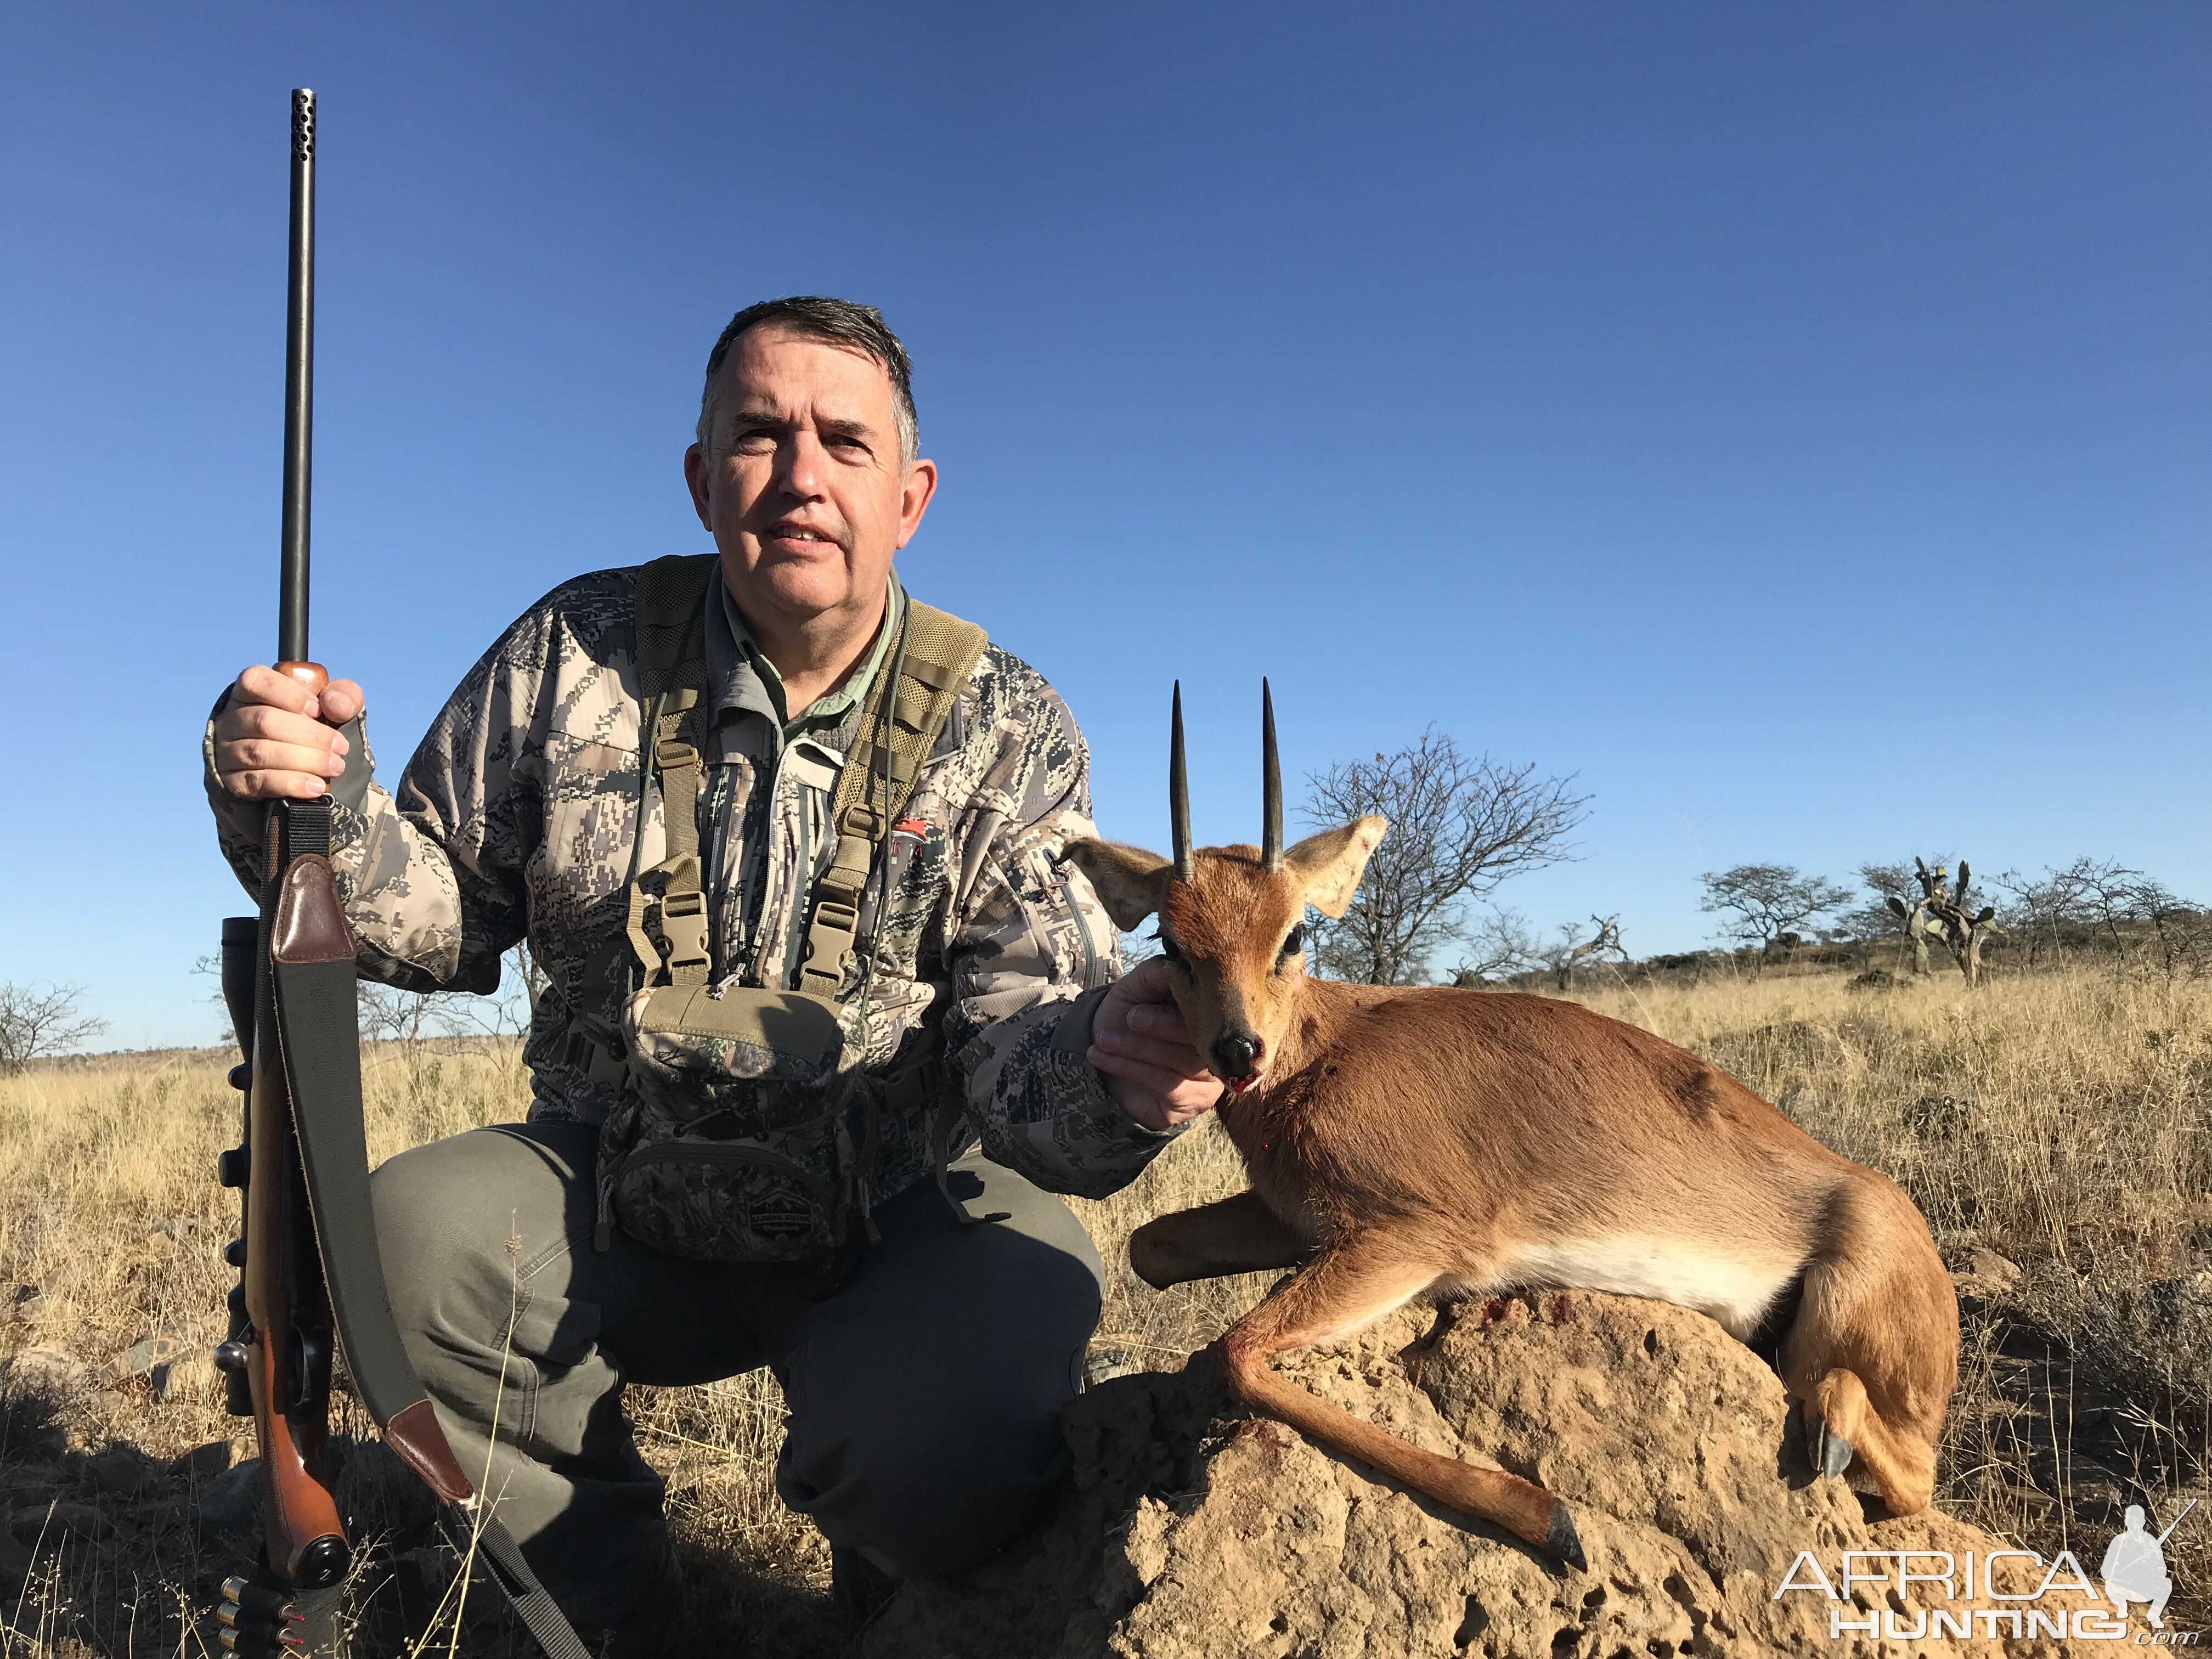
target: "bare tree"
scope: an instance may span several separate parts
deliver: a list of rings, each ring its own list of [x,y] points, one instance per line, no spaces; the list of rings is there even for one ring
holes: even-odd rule
[[[77,1004],[83,993],[82,986],[50,984],[45,990],[10,983],[0,985],[0,1073],[18,1073],[32,1060],[67,1051],[106,1029],[104,1018],[79,1014]]]
[[[1304,816],[1320,827],[1336,826],[1364,814],[1381,814],[1390,823],[1343,919],[1313,924],[1310,962],[1325,975],[1361,982],[1393,985],[1424,982],[1433,955],[1463,933],[1467,904],[1489,895],[1506,877],[1569,857],[1569,836],[1583,817],[1589,798],[1572,793],[1572,778],[1540,776],[1534,763],[1515,766],[1463,756],[1451,738],[1431,726],[1414,744],[1371,762],[1343,763],[1313,778]]]
[[[410,1046],[446,1029],[441,1006],[453,993],[421,994],[362,978],[356,984],[358,1024],[361,1037],[368,1042],[399,1043]]]
[[[1493,907],[1478,921],[1464,930],[1460,938],[1468,951],[1452,975],[1450,983],[1461,988],[1477,988],[1494,979],[1509,977],[1540,964],[1542,945],[1525,916],[1515,911]]]
[[[2011,896],[2002,917],[2008,931],[2025,939],[2030,966],[2045,957],[2063,965],[2068,950],[2102,949],[2122,961],[2143,959],[2167,973],[2201,973],[2212,965],[2212,911],[2176,894],[2142,872],[2112,861],[2082,858],[2032,879],[2008,871],[1994,882]]]
[[[1118,930],[1117,949],[1124,972],[1133,969],[1139,963],[1151,957],[1160,954],[1157,929],[1141,925],[1138,929]]]
[[[446,1035],[479,1036],[501,1039],[526,1037],[538,1002],[550,979],[526,940],[519,942],[504,955],[500,986],[490,995],[450,994],[439,997],[438,1019]]]
[[[1747,864],[1699,877],[1705,892],[1699,908],[1723,916],[1722,933],[1741,945],[1767,948],[1784,933],[1796,931],[1840,907],[1850,896],[1849,890],[1819,876],[1803,876],[1795,866],[1771,864]]]
[[[1582,939],[1579,924],[1561,924],[1557,942],[1546,947],[1540,954],[1541,963],[1553,974],[1558,990],[1571,990],[1574,974],[1586,960],[1611,955],[1626,961],[1626,954],[1620,945],[1617,914],[1609,917],[1591,916],[1590,921],[1595,931],[1589,938]]]
[[[500,988],[488,996],[457,992],[417,993],[364,979],[357,981],[358,1024],[363,1039],[398,1042],[411,1048],[432,1036],[507,1038],[526,1036],[538,1002],[548,982],[548,976],[525,940],[514,946],[503,958]]]

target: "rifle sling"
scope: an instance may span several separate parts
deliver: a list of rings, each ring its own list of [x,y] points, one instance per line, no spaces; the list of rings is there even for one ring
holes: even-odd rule
[[[334,1318],[354,1388],[380,1430],[404,1424],[392,1447],[447,1502],[464,1499],[471,1489],[432,1419],[411,1410],[428,1399],[404,1350],[384,1282],[370,1198],[361,1085],[354,947],[326,857],[310,854],[295,858],[283,872],[272,919],[270,948],[280,1044],[313,1221]]]
[[[550,1659],[586,1659],[586,1650],[533,1574],[504,1527],[476,1500],[401,1341],[385,1282],[371,1200],[361,1085],[355,945],[326,854],[330,806],[325,802],[283,804],[288,854],[270,917],[269,939],[278,1040],[308,1198],[334,1322],[354,1389],[394,1453],[444,1501],[447,1513],[474,1528],[479,1557]]]
[[[469,1559],[469,1546],[473,1534],[476,1561],[483,1565],[549,1659],[592,1659],[589,1651],[531,1571],[512,1536],[494,1515],[473,1507],[449,1504],[441,1512],[450,1545],[465,1561]]]

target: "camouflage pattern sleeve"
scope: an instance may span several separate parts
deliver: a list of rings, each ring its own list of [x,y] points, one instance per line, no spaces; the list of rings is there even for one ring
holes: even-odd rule
[[[228,689],[210,711],[203,735],[204,784],[216,823],[220,850],[248,896],[259,902],[265,854],[267,803],[237,799],[222,786],[214,763],[214,726],[229,703]],[[364,717],[358,715],[342,728],[350,743],[343,774],[331,782],[334,870],[342,866],[344,850],[362,845],[369,817],[391,808],[389,796],[374,783],[374,755],[366,738]]]
[[[1179,1132],[1152,1132],[1129,1118],[1084,1057],[1097,1005],[1118,970],[1117,933],[1084,875],[1061,860],[1066,842],[1096,834],[1090,817],[1086,748],[1064,702],[1032,669],[994,648],[987,659],[992,690],[979,714],[998,724],[992,763],[969,805],[963,868],[973,876],[955,888],[946,951],[956,999],[946,1018],[945,1043],[985,1154],[1048,1190],[1097,1199],[1127,1185]]]
[[[597,647],[617,620],[626,618],[634,571],[602,572],[565,584],[527,611],[477,662],[448,699],[392,793],[374,781],[366,737],[356,730],[354,752],[362,762],[333,783],[332,867],[356,938],[362,975],[412,990],[489,992],[498,986],[501,954],[526,934],[526,871],[545,833],[545,752],[552,728],[577,725],[578,688],[620,673]],[[211,734],[206,752],[207,783],[223,852],[250,893],[258,893],[264,808],[231,799],[213,775]]]

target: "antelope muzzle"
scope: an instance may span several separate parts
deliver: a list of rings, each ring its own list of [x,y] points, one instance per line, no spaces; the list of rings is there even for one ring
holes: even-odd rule
[[[1216,1072],[1232,1090],[1240,1091],[1255,1081],[1265,1044],[1258,1037],[1225,1032],[1213,1041],[1209,1052]]]

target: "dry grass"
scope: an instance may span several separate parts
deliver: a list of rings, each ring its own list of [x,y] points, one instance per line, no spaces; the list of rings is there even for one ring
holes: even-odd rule
[[[2080,974],[2004,979],[1973,994],[1953,980],[1862,993],[1835,974],[1711,980],[1698,987],[1589,989],[1579,999],[1713,1058],[1841,1151],[1892,1174],[1921,1202],[1948,1255],[1982,1243],[2030,1268],[2015,1293],[1970,1305],[1965,1384],[1953,1416],[1940,1502],[2034,1547],[2106,1536],[2105,1510],[2139,1489],[2166,1515],[2184,1487],[2203,1490],[2209,1457],[2204,1353],[2170,1352],[2181,1335],[2171,1290],[2212,1267],[2212,988]],[[227,1058],[207,1054],[40,1069],[0,1081],[0,1351],[60,1349],[99,1371],[148,1333],[172,1328],[197,1355],[221,1337],[235,1198],[212,1183],[214,1152],[237,1139],[236,1100],[222,1080]],[[223,1414],[214,1372],[195,1360],[166,1401],[139,1379],[77,1389],[58,1417],[22,1403],[0,1413],[0,1480],[18,1517],[59,1498],[94,1504],[112,1530],[104,1540],[64,1539],[0,1632],[0,1657],[219,1652],[205,1612],[233,1547],[194,1528],[189,1486],[165,1472],[168,1459],[214,1440],[250,1453],[250,1427]],[[707,1651],[822,1652],[835,1641],[820,1539],[775,1501],[769,1478],[781,1417],[775,1384],[758,1374],[703,1389],[639,1390],[632,1401],[647,1455],[665,1472],[691,1584],[684,1620]],[[1115,1270],[1097,1346],[1139,1366],[1169,1366],[1211,1338],[1265,1288],[1265,1275],[1153,1293],[1126,1273],[1120,1242],[1145,1218],[1235,1190],[1242,1178],[1224,1137],[1196,1133],[1121,1195],[1076,1206]],[[520,1113],[527,1091],[511,1048],[372,1052],[368,1097],[373,1156]],[[2205,1528],[2185,1528],[2167,1547],[2185,1588],[2212,1583]],[[136,1493],[101,1486],[91,1458],[118,1446],[143,1452],[144,1485]]]

